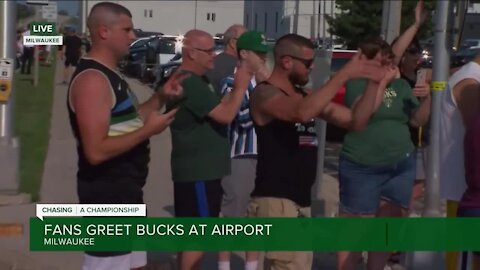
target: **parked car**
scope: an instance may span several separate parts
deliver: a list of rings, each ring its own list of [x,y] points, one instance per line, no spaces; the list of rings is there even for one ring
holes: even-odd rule
[[[153,87],[156,91],[160,85],[161,87],[182,63],[182,57],[181,52],[177,52],[177,53],[173,59],[166,63],[162,63],[157,65],[152,68],[152,73],[154,74],[154,78]],[[224,51],[224,46],[222,38],[218,37],[214,37],[215,45],[215,54],[218,55]]]
[[[181,61],[174,61],[160,65],[158,65],[153,69],[154,77],[153,89],[156,91],[162,86],[177,69],[181,64]]]
[[[147,37],[163,35],[164,34],[160,32],[144,31],[141,29],[134,29],[134,32],[137,38]]]
[[[480,47],[478,48],[466,48],[462,49],[455,53],[451,56],[450,64],[451,68],[460,67],[474,59],[476,55],[480,53]]]
[[[119,66],[121,71],[128,75],[139,79],[143,82],[149,84],[154,83],[154,77],[153,68],[158,65],[160,65],[179,58],[178,55],[181,50],[181,39],[177,36],[160,35],[162,36],[155,36],[140,38],[135,41],[130,45],[129,54]]]
[[[462,42],[460,49],[467,48],[467,49],[476,48],[480,47],[480,39],[467,39]]]
[[[145,83],[150,84],[155,83],[155,67],[168,63],[173,60],[180,61],[178,54],[182,53],[181,52],[182,42],[180,37],[176,36],[162,36],[158,37],[155,37],[148,41],[146,46],[145,65],[140,80]]]
[[[125,74],[136,78],[140,78],[143,68],[144,70],[145,61],[146,45],[150,38],[151,37],[143,37],[145,38],[140,38],[131,43],[129,50],[129,53],[120,64],[119,67],[120,71]]]

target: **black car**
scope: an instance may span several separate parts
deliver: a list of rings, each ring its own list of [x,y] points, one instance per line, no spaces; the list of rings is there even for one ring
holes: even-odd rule
[[[153,85],[154,90],[157,91],[169,78],[177,69],[181,64],[180,58],[175,61],[172,61],[165,64],[160,65],[156,66],[153,70],[155,81]],[[176,57],[181,58],[180,54]]]
[[[480,53],[480,48],[462,48],[457,52],[452,55],[450,64],[452,68],[463,66],[465,64],[471,61],[475,58],[476,55]]]
[[[151,37],[147,38],[140,38],[135,41],[131,44],[129,49],[129,53],[121,63],[119,67],[121,72],[125,74],[136,78],[140,78],[143,69],[145,65],[145,60],[146,48],[147,44]]]
[[[176,57],[176,49],[178,41],[174,37],[155,36],[145,38],[141,38],[132,43],[129,50],[129,54],[120,65],[121,71],[128,75],[139,79],[143,82],[149,84],[154,83],[154,77],[153,68],[158,65],[169,62]]]

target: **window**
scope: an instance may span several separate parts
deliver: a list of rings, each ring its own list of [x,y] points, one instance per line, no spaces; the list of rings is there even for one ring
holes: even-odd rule
[[[264,31],[266,34],[267,30],[267,14],[265,11],[264,16]]]
[[[157,53],[160,54],[175,54],[175,47],[176,43],[175,39],[163,38],[161,39],[160,39],[158,44],[157,45]]]
[[[207,13],[207,21],[211,20],[210,19],[210,13]]]
[[[257,19],[258,21],[257,13],[255,13],[254,22],[254,30],[257,30]]]
[[[147,10],[145,8],[144,13],[144,17],[147,17]]]
[[[152,18],[153,14],[153,10],[149,10],[149,17]]]
[[[276,12],[275,15],[275,33],[278,33],[278,12]]]
[[[212,13],[211,17],[212,21],[215,21],[216,15],[215,13]]]
[[[249,14],[246,14],[246,28],[249,29]]]

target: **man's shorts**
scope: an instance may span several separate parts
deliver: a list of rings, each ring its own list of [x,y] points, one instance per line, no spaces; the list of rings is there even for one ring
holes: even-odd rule
[[[248,207],[248,217],[288,217],[292,218],[297,217],[311,217],[311,211],[310,207],[301,207],[291,200],[283,198],[263,197],[253,197]],[[277,251],[270,251],[265,253],[265,264],[268,266],[263,269],[283,269],[287,270],[310,269],[312,268],[313,256],[313,252]]]
[[[65,67],[73,66],[75,67],[77,66],[79,61],[79,57],[67,56],[65,57],[65,61],[64,63]]]
[[[82,270],[113,270],[111,269],[120,270],[129,270],[133,268],[137,268],[146,266],[147,262],[147,253],[143,251],[137,252],[132,252],[128,254],[116,256],[104,257],[90,256],[92,255],[84,254]]]
[[[394,164],[379,166],[368,166],[359,164],[350,160],[343,156],[340,157],[339,170],[340,211],[357,215],[371,215],[376,213],[380,205],[381,200],[388,201],[405,209],[409,209],[412,191],[416,173],[416,161],[415,154],[411,153],[404,159]]]
[[[220,212],[220,208],[223,192],[220,179],[215,180],[188,182],[174,182],[174,201],[175,217],[218,217]]]
[[[256,173],[256,169],[257,159],[252,157],[253,158],[233,158],[231,162],[231,174],[222,178],[222,187],[224,192],[222,201],[221,210],[222,216],[227,217],[246,217],[247,209],[250,199],[250,195],[254,188]]]

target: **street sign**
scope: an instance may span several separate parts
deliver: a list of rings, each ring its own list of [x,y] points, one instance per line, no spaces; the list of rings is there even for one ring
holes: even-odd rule
[[[49,3],[49,1],[47,0],[27,0],[26,4],[27,3],[29,5],[48,5]]]
[[[55,2],[51,2],[47,5],[45,5],[41,7],[42,14],[42,18],[50,22],[56,22],[57,18],[57,3]]]

